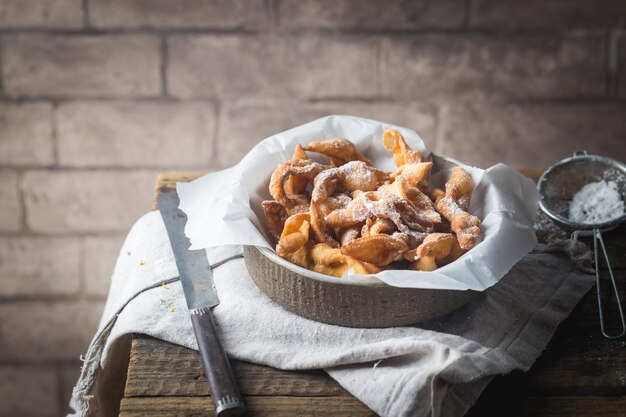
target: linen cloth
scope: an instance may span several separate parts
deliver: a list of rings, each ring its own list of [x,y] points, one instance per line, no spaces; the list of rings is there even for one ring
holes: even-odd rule
[[[559,254],[531,253],[524,258],[498,283],[479,295],[464,307],[444,317],[414,326],[379,329],[348,328],[320,323],[287,312],[268,298],[255,286],[245,267],[240,247],[215,247],[207,251],[220,301],[213,311],[223,345],[229,357],[288,370],[322,368],[352,394],[381,416],[463,416],[492,378],[517,369],[527,371],[547,344],[559,324],[593,285],[593,277],[577,270],[567,257]],[[122,392],[124,362],[130,333],[141,333],[191,348],[197,347],[169,241],[159,212],[152,212],[142,217],[132,228],[121,250],[112,278],[111,289],[97,334],[84,359],[84,367],[71,401],[75,416],[112,415]]]

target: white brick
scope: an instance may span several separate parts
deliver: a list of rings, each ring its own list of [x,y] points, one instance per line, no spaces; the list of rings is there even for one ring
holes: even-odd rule
[[[211,162],[215,119],[215,111],[211,105],[200,103],[111,102],[75,102],[59,106],[57,114],[57,123],[59,146],[59,159],[61,165],[80,167],[102,167],[109,166],[132,167],[155,167],[172,169],[195,168],[207,168]]]
[[[18,104],[6,104],[0,104],[0,164],[5,166],[36,165],[51,165],[54,161],[54,147],[52,135],[52,105],[44,103]]]
[[[47,366],[12,366],[0,366],[0,412],[0,416],[28,416],[57,417],[61,411],[57,394],[57,379],[54,368]]]
[[[0,315],[3,319],[0,323],[0,332],[3,336],[0,340],[0,360],[6,361],[13,360],[45,361],[56,360],[75,360],[81,354],[85,352],[96,330],[103,308],[103,303],[95,301],[79,301],[65,302],[16,302],[0,304]]]
[[[278,19],[280,27],[294,29],[310,28],[317,29],[345,29],[398,31],[403,30],[445,29],[462,28],[466,13],[464,0],[423,0],[419,1],[389,0],[279,0],[278,5]]]
[[[111,276],[113,272],[116,260],[120,252],[124,239],[123,235],[111,237],[86,237],[83,243],[85,288],[87,295],[104,297],[108,294]]]
[[[378,40],[370,37],[288,36],[281,37],[270,35],[255,36],[247,35],[178,35],[170,38],[168,42],[169,60],[167,80],[170,93],[178,97],[217,97],[231,99],[267,97],[280,98],[307,97],[317,98],[340,97],[365,98],[380,95]]]
[[[27,296],[38,295],[42,296],[65,295],[77,294],[80,287],[80,241],[76,238],[11,237],[0,237],[0,297]]]
[[[77,28],[82,26],[83,22],[83,18],[81,0],[0,0],[0,28]]]
[[[385,83],[385,92],[394,98],[409,98],[421,100],[443,97],[452,100],[466,99],[527,98],[562,98],[599,97],[605,93],[605,56],[602,38],[597,36],[579,37],[517,36],[498,37],[487,35],[467,35],[460,36],[448,34],[398,37],[390,37],[385,40],[387,61],[382,76]]]
[[[626,147],[623,142],[626,137],[626,106],[618,104],[600,103],[571,103],[563,104],[546,103],[542,104],[480,104],[454,105],[444,112],[441,122],[442,128],[437,150],[464,162],[483,167],[487,167],[499,162],[507,163],[513,166],[548,166],[559,160],[569,156],[575,151],[584,149],[590,153],[609,156],[618,160],[626,160]]]
[[[139,35],[26,35],[6,36],[3,41],[2,77],[6,93],[11,96],[42,97],[152,97],[161,94],[161,83],[159,69],[161,63],[159,39],[155,36],[139,34]]]
[[[559,32],[581,30],[602,30],[620,27],[626,17],[626,4],[621,0],[590,1],[586,0],[551,0],[547,2],[543,0],[471,0],[469,26],[472,28],[492,30],[520,30],[531,31],[546,30]]]
[[[72,411],[69,406],[69,402],[71,397],[74,386],[75,386],[81,371],[81,362],[77,360],[74,365],[65,365],[60,369],[58,371],[60,379],[61,404],[62,410],[62,416],[65,416]]]
[[[234,28],[256,28],[269,25],[269,12],[263,0],[114,0],[90,0],[90,19],[93,25],[100,28],[180,28],[184,29],[197,28],[219,29]]]
[[[19,192],[19,178],[17,172],[6,170],[0,170],[0,231],[14,232],[21,230],[22,214]]]
[[[126,232],[138,217],[150,210],[153,198],[155,181],[158,174],[156,171],[29,171],[23,176],[22,187],[26,209],[27,224],[34,231],[46,233],[110,232]]]

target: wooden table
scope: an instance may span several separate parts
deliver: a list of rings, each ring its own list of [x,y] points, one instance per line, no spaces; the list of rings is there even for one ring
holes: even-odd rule
[[[590,291],[558,329],[547,348],[528,373],[515,372],[506,376],[496,377],[469,412],[467,416],[626,416],[626,342],[606,339],[600,335],[595,291]],[[155,417],[175,416],[184,417],[213,415],[211,400],[200,360],[196,351],[145,336],[135,335],[132,341],[125,391],[120,407],[120,417],[150,416]],[[375,416],[373,412],[352,396],[322,371],[290,372],[232,360],[233,369],[245,399],[250,416]],[[626,301],[626,226],[605,235],[621,289],[621,298]],[[191,181],[202,173],[170,173],[161,175],[157,182],[157,194],[169,189],[177,182]],[[536,178],[538,170],[522,170],[525,174]]]

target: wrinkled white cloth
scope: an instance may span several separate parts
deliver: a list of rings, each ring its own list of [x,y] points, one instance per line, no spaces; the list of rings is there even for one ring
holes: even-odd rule
[[[229,357],[288,370],[322,368],[352,394],[381,416],[463,416],[493,377],[517,369],[528,370],[547,344],[559,324],[593,285],[593,277],[575,269],[569,260],[562,255],[531,253],[515,266],[506,277],[462,308],[442,318],[415,326],[380,329],[347,328],[315,322],[285,311],[262,293],[250,278],[240,255],[241,247],[216,247],[207,251],[220,301],[213,311],[223,344]],[[195,349],[196,343],[185,302],[168,238],[159,212],[152,212],[141,218],[131,230],[120,253],[112,279],[112,285],[99,330],[85,359],[85,365],[71,402],[77,416],[108,415],[115,408],[112,384],[123,380],[119,345],[133,333],[141,333]]]

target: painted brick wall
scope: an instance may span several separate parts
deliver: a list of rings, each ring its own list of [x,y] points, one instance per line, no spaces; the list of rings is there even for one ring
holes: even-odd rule
[[[483,167],[502,161],[514,165],[546,165],[580,148],[626,160],[626,0],[386,0],[0,0],[0,318],[0,416],[62,416],[79,368],[78,356],[84,351],[96,327],[107,292],[110,272],[125,233],[136,218],[149,209],[156,175],[161,170],[216,169],[236,163],[254,144],[268,135],[330,113],[354,114],[400,124],[418,130],[430,148]]]

